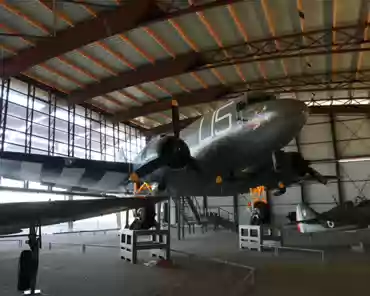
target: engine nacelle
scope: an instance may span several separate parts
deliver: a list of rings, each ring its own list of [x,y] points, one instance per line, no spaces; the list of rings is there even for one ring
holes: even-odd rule
[[[157,137],[150,142],[140,154],[136,163],[144,163],[149,161],[153,159],[161,159],[163,163],[171,168],[176,169],[184,168],[188,164],[191,157],[190,150],[188,146],[183,140],[170,135],[165,136]]]
[[[176,138],[173,136],[167,136],[162,138],[162,141],[160,141],[158,146],[157,151],[159,158],[163,159],[168,166],[174,169],[179,169],[185,167],[189,163],[190,155],[190,151],[188,146],[182,139]]]

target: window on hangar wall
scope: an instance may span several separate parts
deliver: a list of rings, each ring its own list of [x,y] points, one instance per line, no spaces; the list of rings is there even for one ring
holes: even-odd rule
[[[5,133],[3,147],[4,151],[11,151],[27,153],[77,157],[97,160],[116,161],[124,153],[127,160],[132,161],[145,145],[145,137],[137,130],[121,123],[115,125],[96,112],[87,110],[80,106],[76,106],[73,115],[73,110],[68,110],[67,102],[62,99],[57,99],[42,90],[15,79],[11,79],[8,96],[5,90],[2,98],[8,103],[7,109],[2,111],[6,118],[5,127],[1,127],[0,134]],[[25,182],[12,182],[7,179],[1,179],[0,186],[23,187]],[[54,200],[56,196],[51,194],[50,199]],[[75,132],[68,136],[68,130]],[[86,113],[91,116],[85,118]],[[72,136],[75,141],[70,141]]]
[[[56,99],[47,92],[15,79],[11,79],[8,95],[5,88],[2,99],[7,103],[7,108],[2,110],[2,115],[6,118],[5,125],[0,127],[0,135],[4,133],[4,143],[0,143],[2,148],[6,151],[63,156],[73,156],[79,158],[110,161],[123,160],[122,154],[126,155],[124,159],[131,162],[145,145],[145,138],[138,130],[120,123],[115,125],[96,112],[88,110],[80,106],[75,106],[75,110],[69,109],[66,101],[62,99]],[[0,185],[3,189],[0,199],[0,203],[7,202],[42,201],[69,199],[67,195],[60,195],[49,193],[41,193],[37,194],[26,192],[18,192],[6,190],[7,187],[18,188],[25,188],[25,182],[11,179],[1,178]],[[116,227],[116,216],[115,214],[89,219],[74,224],[74,230]],[[48,233],[53,232],[68,231],[67,223],[57,225],[43,228]],[[34,182],[27,182],[28,189],[47,190],[47,186]],[[51,188],[56,192],[64,192],[66,188]],[[74,199],[81,199],[89,197],[75,196]],[[68,136],[68,130],[75,132]]]

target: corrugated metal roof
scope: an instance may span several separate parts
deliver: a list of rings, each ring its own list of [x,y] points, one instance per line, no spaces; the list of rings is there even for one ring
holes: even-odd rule
[[[123,72],[136,71],[165,59],[175,59],[180,55],[220,48],[228,49],[203,55],[209,65],[226,60],[228,65],[218,65],[213,68],[205,67],[201,70],[192,67],[185,73],[116,90],[107,94],[91,98],[91,102],[112,113],[128,108],[154,102],[218,85],[232,86],[239,85],[238,89],[253,89],[253,84],[265,85],[267,90],[277,93],[281,92],[280,97],[294,97],[303,100],[338,98],[354,96],[361,97],[367,96],[368,90],[345,90],[304,92],[305,89],[317,89],[324,76],[320,76],[315,83],[308,79],[307,85],[300,85],[298,93],[291,85],[293,80],[281,78],[308,75],[319,73],[331,75],[337,71],[348,71],[353,73],[352,77],[358,76],[355,71],[370,68],[370,52],[365,50],[359,52],[356,48],[366,49],[370,30],[363,28],[353,28],[343,32],[331,29],[347,25],[364,24],[368,19],[369,9],[367,1],[357,0],[350,1],[342,0],[315,1],[309,0],[269,0],[253,1],[245,0],[230,4],[149,24],[87,45],[69,52],[26,70],[24,74],[65,92],[88,88],[92,84],[100,83]],[[89,1],[95,4],[58,2],[54,14],[52,1],[8,1],[0,4],[0,34],[24,34],[23,38],[0,36],[0,58],[5,59],[26,48],[36,44],[37,40],[27,35],[52,36],[56,32],[72,28],[79,22],[98,17],[101,12],[117,9],[129,1]],[[135,120],[148,127],[170,122],[170,113],[166,111]],[[181,108],[182,118],[192,117],[216,108],[221,102]],[[188,7],[186,1],[160,1],[160,7],[178,9]],[[326,53],[337,49],[349,49],[353,51],[335,54]],[[353,41],[353,36],[363,36],[362,45]],[[357,82],[351,86],[365,88],[365,84]],[[241,46],[232,50],[226,48],[237,44]],[[211,1],[194,1],[197,5]],[[288,34],[299,34],[290,38],[283,36]],[[275,87],[271,86],[271,80],[277,81]],[[339,78],[350,80],[351,75]],[[322,30],[314,35],[311,30]],[[282,54],[289,55],[282,59],[278,57]],[[320,87],[330,84],[324,81]]]

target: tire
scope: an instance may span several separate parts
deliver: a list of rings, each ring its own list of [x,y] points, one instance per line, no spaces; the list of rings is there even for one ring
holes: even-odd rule
[[[254,203],[251,220],[251,226],[252,225],[270,224],[270,216],[271,218],[270,212],[270,208],[268,204],[260,201],[258,201]],[[253,221],[254,224],[252,224]],[[258,223],[260,224],[255,224]]]
[[[261,225],[263,224],[261,219],[259,215],[257,214],[253,214],[251,217],[250,221],[250,225]]]
[[[19,259],[18,270],[18,283],[17,287],[19,291],[22,291],[29,290],[31,286],[32,276],[32,263],[33,265],[32,252],[29,250],[25,250],[23,251],[22,251]]]

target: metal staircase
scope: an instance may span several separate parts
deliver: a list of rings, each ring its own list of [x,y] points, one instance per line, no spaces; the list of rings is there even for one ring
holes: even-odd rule
[[[208,213],[207,217],[208,221],[214,225],[216,229],[221,226],[222,228],[227,229],[234,231],[236,230],[236,226],[233,213],[230,212],[220,207],[216,207],[216,208],[211,209]]]
[[[213,225],[215,231],[221,227],[230,230],[235,231],[236,227],[233,213],[230,212],[220,207],[214,207],[206,209],[202,208],[199,203],[196,197],[187,196],[182,198],[181,199],[180,213],[184,223],[188,225],[189,229],[189,233],[191,233],[190,229],[196,225],[200,225],[203,228],[207,229],[208,225]]]

